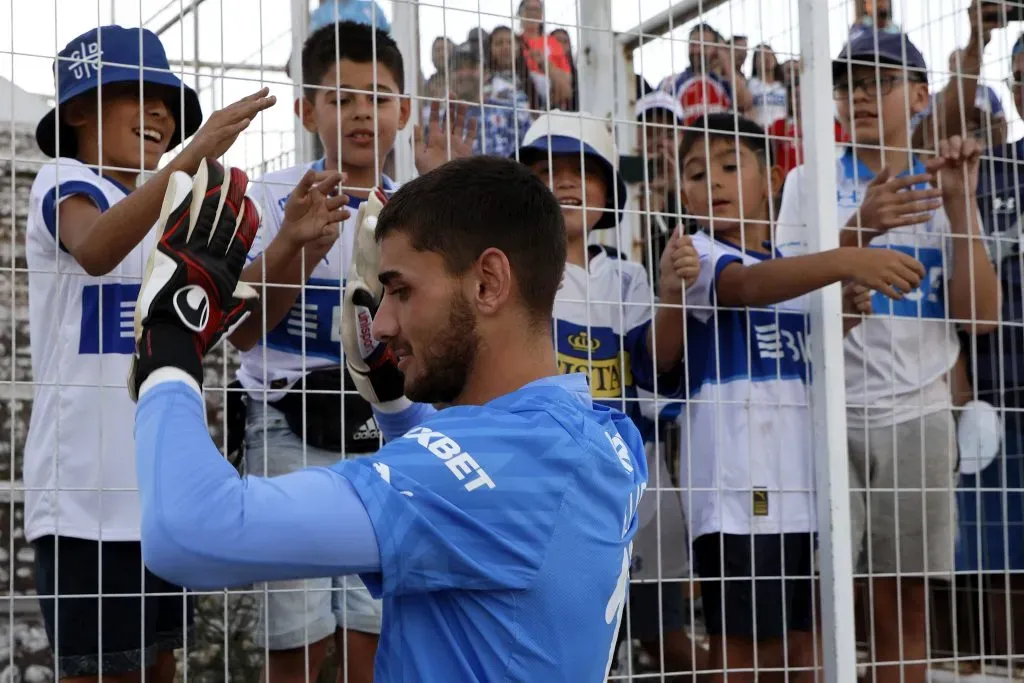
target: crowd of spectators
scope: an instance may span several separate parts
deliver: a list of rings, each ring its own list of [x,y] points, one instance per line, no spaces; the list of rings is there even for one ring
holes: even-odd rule
[[[815,507],[806,504],[807,528],[786,528],[779,509],[794,494],[814,499],[813,475],[789,491],[790,472],[768,477],[773,490],[748,483],[726,491],[744,502],[690,509],[696,492],[711,500],[714,486],[699,487],[684,477],[699,460],[706,471],[727,461],[749,476],[753,461],[785,464],[789,451],[810,456],[805,294],[835,282],[864,284],[862,274],[842,259],[867,267],[882,246],[926,273],[883,292],[865,290],[847,331],[847,398],[855,557],[869,573],[877,681],[923,683],[928,656],[926,579],[959,569],[1007,572],[1024,570],[1024,545],[1018,541],[1024,500],[1024,428],[1016,411],[1024,402],[1024,307],[1021,303],[1020,213],[1024,140],[1007,143],[1009,122],[996,91],[981,81],[982,56],[995,30],[1009,23],[1001,5],[975,0],[968,9],[970,40],[949,53],[949,84],[930,93],[925,60],[894,21],[889,0],[860,0],[841,57],[833,65],[834,133],[841,253],[808,255],[803,140],[800,63],[703,22],[688,34],[688,67],[650,87],[638,73],[635,120],[635,155],[620,155],[604,124],[579,111],[579,86],[571,33],[546,26],[543,0],[520,0],[513,27],[475,28],[462,40],[440,35],[431,43],[432,74],[419,74],[416,169],[424,173],[455,156],[515,156],[556,185],[566,223],[575,226],[568,247],[577,296],[571,336],[553,326],[561,372],[585,372],[597,397],[596,379],[609,378],[601,398],[626,407],[647,438],[652,488],[683,492],[667,510],[659,495],[645,497],[640,517],[660,511],[658,524],[644,524],[637,537],[623,641],[639,640],[652,668],[688,672],[717,669],[753,667],[814,660],[814,646],[796,636],[816,631],[812,589],[799,604],[786,597],[781,623],[771,597],[811,585]],[[334,0],[314,10],[303,58],[303,112],[329,112],[302,124],[317,128],[324,158],[263,178],[266,206],[284,211],[300,178],[309,170],[345,173],[347,183],[366,191],[351,208],[358,209],[374,185],[389,191],[405,180],[379,173],[409,115],[403,57],[376,2]],[[336,609],[323,603],[327,629],[314,643],[306,622],[292,624],[297,639],[268,644],[268,667],[304,677],[335,632]],[[661,342],[647,306],[655,298],[675,307],[684,363],[661,367],[655,350]],[[613,249],[590,240],[590,231],[619,226],[629,199],[639,208],[642,258],[634,264],[632,244]],[[1017,112],[1024,113],[1024,34],[1013,47],[1008,80]],[[713,639],[710,652],[690,640],[688,617],[702,614],[696,596],[703,591],[712,607],[702,615]],[[361,670],[370,672],[381,618],[379,605],[365,605],[365,632],[367,640]],[[305,311],[281,305],[276,328],[279,338],[305,334]],[[331,70],[343,66],[361,79],[353,105],[334,94]],[[309,341],[285,347],[291,382],[306,381]],[[304,460],[311,444],[282,417],[275,428]],[[332,241],[312,263],[343,281]],[[680,276],[675,255],[687,247],[700,259],[699,274]],[[796,583],[782,547],[803,548],[802,583]],[[280,284],[315,290],[314,281],[282,267]],[[256,318],[245,364],[264,363]],[[618,304],[645,307],[635,325],[622,329]],[[644,349],[656,380],[642,386],[638,349]],[[691,423],[693,404],[716,417],[713,425]],[[336,22],[349,39],[336,45],[323,29]],[[725,529],[728,514],[751,529],[749,536]],[[285,386],[263,380],[247,387],[251,395]],[[39,227],[57,206],[39,201]],[[286,452],[283,439],[265,454],[269,462]],[[645,410],[658,389],[666,400],[659,410]],[[252,411],[252,434],[270,430]],[[761,267],[786,262],[774,280]],[[297,604],[289,608],[305,620],[311,609]],[[340,353],[329,329],[323,347]],[[730,378],[711,362],[739,368]],[[589,300],[600,282],[607,300]],[[613,322],[600,329],[593,316],[600,313]],[[242,350],[245,327],[230,339]],[[328,464],[342,451],[323,447]],[[792,263],[809,256],[806,274]],[[683,568],[692,547],[695,569]],[[350,640],[348,665],[358,668]]]
[[[756,122],[765,132],[765,143],[781,179],[773,190],[778,212],[789,173],[803,164],[800,59],[780,57],[767,43],[749,47],[746,36],[727,36],[705,22],[689,31],[688,67],[651,87],[641,77],[636,107],[638,156],[620,159],[637,201],[643,226],[642,260],[653,282],[658,283],[662,252],[681,223],[690,233],[700,229],[682,204],[676,151],[686,127],[717,113],[734,113]],[[1010,325],[1000,334],[976,335],[961,323],[959,331],[959,359],[947,372],[950,394],[956,409],[958,448],[993,451],[992,442],[1005,441],[1005,449],[996,464],[977,472],[964,470],[959,477],[960,541],[956,551],[958,569],[1024,569],[1024,547],[1003,538],[1003,531],[1021,528],[1019,492],[997,500],[1007,489],[1024,486],[1024,471],[1016,454],[1024,438],[1017,413],[1020,359],[1012,355],[1024,347],[1019,329]],[[934,74],[948,67],[949,83],[931,92],[923,108],[906,102],[903,110],[913,137],[902,153],[913,150],[925,161],[958,136],[975,138],[986,151],[977,191],[983,226],[988,235],[1017,235],[1022,174],[1013,162],[1024,158],[1022,142],[1008,144],[1008,116],[996,90],[980,78],[982,57],[995,29],[1007,27],[1007,17],[996,3],[975,2],[967,9],[972,33],[966,46],[951,48],[947,64],[931,67]],[[477,39],[488,58],[481,71],[461,71],[458,63],[477,47],[437,38],[434,83],[447,72],[488,84],[499,71],[508,76],[504,82],[533,110],[576,108],[576,76],[568,33],[560,30],[545,34],[539,18],[541,0],[526,0],[518,7],[525,32],[517,36],[504,26]],[[863,92],[874,99],[889,95],[897,78],[882,73],[878,84],[856,82],[835,89],[837,115],[833,123],[837,163],[843,164],[857,146],[856,133],[843,125],[838,114],[842,97],[851,100]],[[903,29],[895,20],[889,0],[864,0],[856,3],[848,41],[868,36],[904,38]],[[1021,321],[1017,249],[992,241],[993,257],[1001,282],[1003,321]],[[1008,82],[1017,110],[1021,110],[1024,41],[1016,42]],[[924,62],[907,65],[909,81],[928,80]],[[1005,431],[994,435],[994,410],[1006,410]],[[667,660],[690,662],[681,651],[660,653]],[[921,608],[920,604],[904,603],[901,608],[910,613]],[[477,150],[508,150],[488,142]],[[936,351],[924,347],[914,352],[923,356]],[[666,637],[666,648],[683,643]],[[661,538],[663,545],[677,543],[678,539]],[[1001,384],[1014,389],[1004,394],[997,389]],[[443,89],[433,89],[429,96],[443,96]],[[477,91],[450,89],[458,95]],[[975,457],[972,453],[960,452],[958,458]]]

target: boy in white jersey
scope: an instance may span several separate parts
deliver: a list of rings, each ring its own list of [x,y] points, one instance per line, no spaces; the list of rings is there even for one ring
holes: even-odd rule
[[[627,199],[626,186],[617,167],[615,145],[605,123],[586,113],[555,112],[539,117],[526,132],[517,157],[550,187],[562,207],[567,239],[567,261],[562,284],[555,302],[553,327],[559,371],[564,374],[583,373],[588,376],[591,393],[597,401],[624,411],[639,425],[652,425],[657,413],[652,392],[673,395],[681,384],[678,374],[683,332],[681,300],[683,282],[671,268],[663,268],[660,289],[663,306],[659,307],[654,324],[660,332],[657,339],[652,333],[652,311],[655,301],[649,276],[642,264],[629,261],[612,249],[587,243],[592,231],[617,228]],[[661,648],[661,633],[665,633],[665,666],[667,671],[693,671],[703,668],[702,649],[693,647],[686,635],[682,583],[632,584],[627,620],[631,627],[620,630],[620,638],[628,631],[656,658]],[[686,237],[678,238],[680,252],[692,252],[690,277],[696,276],[696,256]],[[653,440],[653,429],[644,437]],[[672,486],[667,480],[659,486]],[[661,349],[672,348],[671,355]]]
[[[302,50],[303,97],[295,102],[295,111],[308,131],[317,133],[325,151],[324,159],[265,175],[250,192],[263,207],[263,223],[242,280],[261,285],[261,307],[230,338],[243,351],[238,378],[246,393],[245,458],[250,472],[263,475],[284,474],[309,465],[332,465],[344,456],[375,453],[381,441],[371,407],[359,398],[341,364],[342,354],[339,324],[345,271],[352,260],[354,225],[365,212],[376,213],[382,203],[369,188],[394,189],[394,183],[380,171],[398,133],[408,122],[410,102],[403,94],[404,70],[402,55],[392,37],[367,25],[348,21],[326,26],[309,35]],[[357,577],[328,577],[321,580],[270,583],[261,622],[269,653],[267,667],[274,682],[315,678],[325,660],[332,636],[347,665],[349,682],[370,681],[381,622],[381,601],[372,599]],[[289,223],[292,212],[301,212],[344,179],[346,206],[323,205],[334,225],[306,231],[310,223]],[[423,172],[443,160],[445,139],[438,130],[428,145],[417,149],[417,166]],[[456,152],[468,143],[460,135],[451,141]],[[464,107],[453,117],[454,126],[464,121]],[[474,126],[467,135],[470,148]],[[365,202],[367,209],[356,215]]]
[[[975,141],[955,138],[942,142],[938,156],[924,164],[910,152],[911,117],[928,107],[926,64],[918,49],[902,34],[877,34],[868,31],[849,42],[833,65],[838,118],[852,136],[853,144],[837,162],[839,230],[842,244],[860,244],[914,255],[928,270],[922,285],[891,304],[875,297],[876,314],[846,340],[846,379],[854,555],[879,577],[870,577],[878,681],[921,683],[926,676],[927,634],[925,577],[948,579],[954,568],[956,455],[950,393],[946,378],[960,351],[955,325],[974,335],[992,330],[999,311],[998,282],[984,246],[975,196],[981,149]],[[801,217],[808,198],[803,186],[805,167],[798,167],[788,177],[779,216],[778,246],[786,254],[806,251],[808,228]]]
[[[161,41],[148,30],[108,25],[83,33],[60,52],[54,67],[58,94],[56,108],[43,117],[35,131],[38,145],[54,161],[42,166],[32,186],[26,234],[31,347],[35,396],[24,456],[25,534],[36,550],[36,587],[60,679],[136,680],[143,669],[150,680],[171,681],[174,675],[173,649],[181,645],[192,616],[180,589],[144,570],[140,547],[140,513],[136,485],[133,430],[129,417],[135,410],[124,389],[133,347],[132,317],[147,254],[155,244],[151,229],[157,219],[169,176],[177,169],[193,174],[204,157],[221,155],[256,114],[274,103],[265,89],[214,114],[197,134],[202,115],[196,93],[171,73]],[[162,170],[136,187],[139,173],[155,170],[164,153],[196,132],[192,142]],[[142,598],[142,592],[173,594]],[[72,597],[102,594],[119,597]]]
[[[751,121],[728,114],[710,115],[685,134],[679,150],[683,201],[703,229],[692,237],[700,262],[699,275],[685,292],[688,315],[705,325],[688,333],[686,359],[690,381],[687,434],[683,441],[680,470],[691,528],[695,569],[702,580],[701,593],[715,679],[721,680],[727,666],[729,679],[754,680],[754,665],[768,669],[813,666],[813,558],[816,523],[810,413],[808,409],[807,293],[835,282],[847,282],[848,310],[866,312],[867,287],[897,298],[917,286],[925,270],[906,253],[849,248],[801,257],[781,258],[771,248],[771,198],[780,174],[771,164],[764,130]],[[685,259],[685,253],[669,257],[674,264]],[[800,675],[813,681],[813,669]],[[850,317],[847,328],[859,321]]]

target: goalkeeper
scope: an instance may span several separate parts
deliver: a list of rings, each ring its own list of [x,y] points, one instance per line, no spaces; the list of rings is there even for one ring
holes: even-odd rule
[[[265,581],[357,573],[385,606],[374,681],[604,681],[622,612],[637,506],[646,483],[646,466],[639,432],[622,413],[593,403],[583,375],[558,376],[551,339],[552,307],[565,265],[565,228],[558,203],[540,180],[516,161],[477,156],[447,164],[401,187],[376,218],[379,263],[363,258],[346,293],[346,349],[356,340],[372,347],[371,334],[387,343],[358,361],[360,380],[382,400],[395,397],[393,356],[404,373],[403,390],[413,400],[451,405],[372,456],[270,478],[239,477],[206,433],[201,357],[256,306],[254,292],[237,281],[259,221],[257,208],[245,195],[246,175],[207,161],[194,180],[174,175],[161,214],[165,231],[150,261],[137,308],[137,352],[129,385],[137,397],[136,438],[144,559],[153,572],[187,587],[206,589]],[[378,279],[385,289],[377,310]]]

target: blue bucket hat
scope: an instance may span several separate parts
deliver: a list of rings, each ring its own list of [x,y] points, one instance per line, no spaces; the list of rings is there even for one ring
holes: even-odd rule
[[[41,119],[36,130],[36,140],[41,150],[50,157],[58,156],[57,139],[58,112],[63,105],[75,97],[113,83],[140,83],[165,86],[183,93],[184,112],[180,104],[168,103],[177,126],[167,149],[177,146],[184,137],[190,137],[201,125],[202,113],[198,97],[194,90],[181,82],[172,72],[162,44],[154,33],[146,29],[107,25],[89,31],[72,40],[58,55],[53,67],[57,88],[57,106]],[[65,156],[73,156],[77,150],[74,128],[60,121],[60,133],[61,150]]]

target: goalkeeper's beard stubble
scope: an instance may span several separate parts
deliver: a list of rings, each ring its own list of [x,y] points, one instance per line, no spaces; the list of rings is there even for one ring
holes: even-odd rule
[[[408,399],[417,402],[435,404],[451,404],[462,394],[475,362],[480,339],[472,309],[461,293],[456,290],[451,297],[446,321],[434,327],[437,331],[436,335],[414,351],[411,366],[405,368],[404,392]]]

